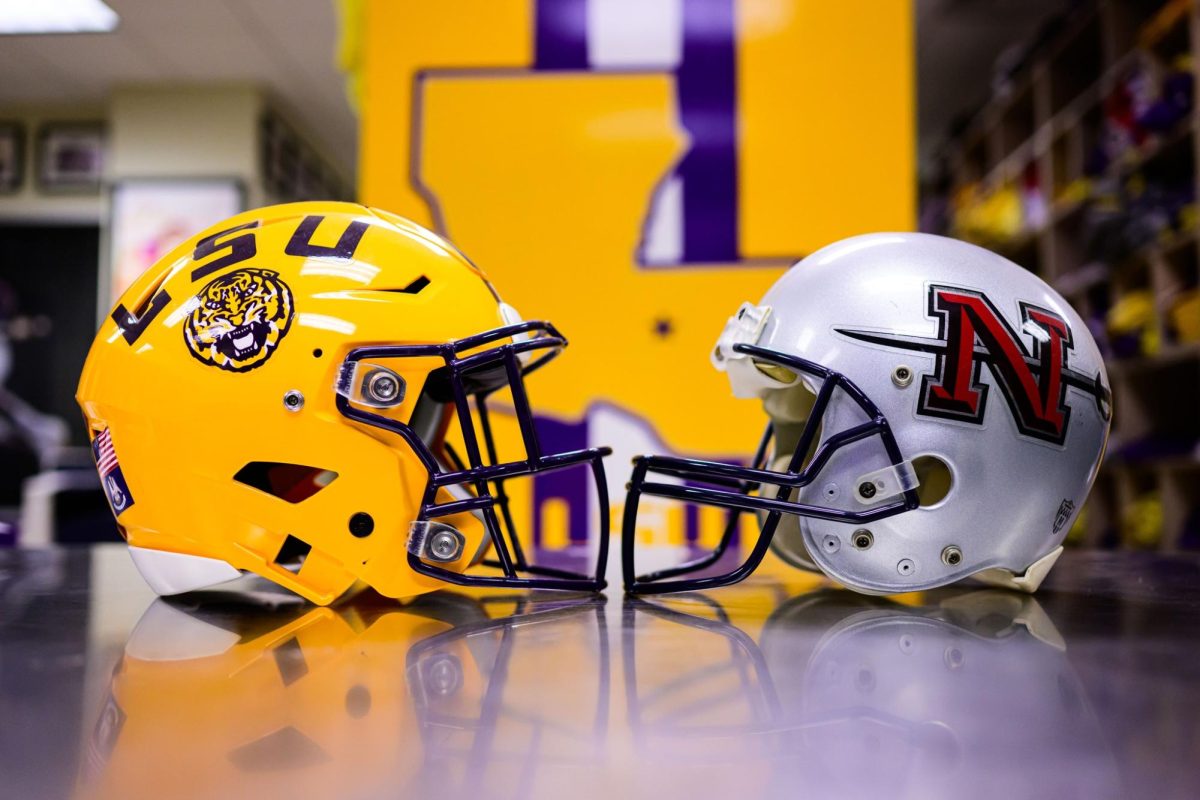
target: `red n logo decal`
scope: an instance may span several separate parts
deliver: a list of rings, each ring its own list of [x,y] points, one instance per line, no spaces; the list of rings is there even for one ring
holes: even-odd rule
[[[1015,331],[986,295],[977,291],[933,284],[928,291],[928,314],[939,321],[938,337],[934,339],[863,330],[838,329],[842,334],[858,340],[889,347],[935,354],[935,371],[922,377],[917,413],[982,425],[992,385],[998,388],[1021,434],[1060,445],[1065,441],[1071,410],[1065,401],[1068,385],[1094,397],[1102,417],[1108,419],[1110,396],[1099,375],[1089,377],[1069,368],[1068,359],[1073,346],[1072,332],[1064,317],[1052,311],[1020,301],[1020,332]],[[994,378],[990,385],[981,379],[985,366]]]
[[[1061,315],[1021,302],[1022,329],[1032,340],[1032,351],[1027,351],[1021,339],[983,293],[933,285],[929,295],[929,312],[940,320],[939,331],[947,347],[938,357],[935,374],[923,377],[919,411],[925,414],[982,423],[989,387],[980,381],[981,370],[986,363],[1000,388],[1018,426],[1023,434],[1060,444],[1064,441],[1070,411],[1065,402],[1066,385],[1061,378],[1069,350],[1073,345],[1071,330]]]

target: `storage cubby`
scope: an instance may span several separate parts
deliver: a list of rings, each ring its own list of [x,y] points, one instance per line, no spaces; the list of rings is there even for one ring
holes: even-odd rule
[[[1095,9],[1085,9],[1076,12],[1066,26],[1064,36],[1051,47],[1049,71],[1050,83],[1050,101],[1053,108],[1061,108],[1075,100],[1094,83],[1104,68],[1104,52],[1100,19]]]
[[[1185,184],[1189,185],[1195,181],[1195,159],[1194,124],[1190,118],[1178,123],[1171,129],[1151,139],[1138,151],[1132,152],[1128,158],[1119,164],[1119,173],[1126,177],[1140,172],[1147,182],[1173,188],[1181,188]]]
[[[973,182],[980,181],[986,173],[987,159],[984,137],[977,133],[958,151],[954,171],[963,182]]]
[[[1029,79],[1019,81],[1017,88],[999,115],[999,133],[1002,153],[1012,152],[1030,140],[1035,130],[1035,113],[1032,87]]]
[[[1035,235],[1025,234],[1001,245],[992,247],[995,251],[1018,264],[1036,273],[1040,271],[1041,262],[1040,241]]]
[[[1062,208],[1054,217],[1049,226],[1048,236],[1051,249],[1051,257],[1048,261],[1048,269],[1041,273],[1050,283],[1060,276],[1075,273],[1091,261],[1086,250],[1086,239],[1082,230],[1086,221],[1082,202]]]
[[[1180,357],[1171,359],[1145,357],[1116,363],[1110,373],[1117,373],[1114,388],[1114,409],[1118,435],[1112,439],[1110,455],[1114,461],[1131,461],[1152,463],[1164,459],[1172,459],[1189,454],[1200,439],[1200,414],[1192,401],[1200,392],[1200,371],[1192,359]]]
[[[1162,492],[1156,471],[1147,467],[1123,465],[1114,469],[1115,477],[1115,496],[1117,500],[1117,535],[1120,546],[1128,549],[1153,550],[1162,547],[1164,539]]]
[[[1157,37],[1156,32],[1161,28],[1170,28],[1180,22],[1186,31],[1186,13],[1180,14],[1182,3],[1165,3],[1161,0],[1126,0],[1122,2],[1105,2],[1100,7],[1100,13],[1104,18],[1103,26],[1105,31],[1106,52],[1112,60],[1138,47],[1140,38],[1146,46]]]
[[[1177,57],[1189,54],[1191,49],[1189,2],[1168,2],[1160,4],[1156,12],[1145,21],[1141,27],[1137,44],[1141,49],[1150,53],[1168,65]],[[1135,3],[1128,5],[1139,6]]]
[[[1181,459],[1175,462],[1164,465],[1161,474],[1161,489],[1164,515],[1163,526],[1163,550],[1200,550],[1200,465],[1193,459]]]
[[[1200,259],[1195,235],[1189,231],[1177,236],[1162,252],[1158,284],[1156,288],[1163,318],[1165,345],[1171,348],[1194,349],[1200,348]]]
[[[1050,171],[1052,176],[1051,197],[1055,203],[1070,202],[1064,195],[1072,184],[1083,177],[1083,169],[1085,146],[1083,132],[1081,126],[1070,126],[1056,135],[1052,141],[1050,163]]]
[[[1067,537],[1067,545],[1103,549],[1115,549],[1121,546],[1119,520],[1118,481],[1114,471],[1110,470],[1099,474],[1093,491],[1086,502],[1080,519]]]

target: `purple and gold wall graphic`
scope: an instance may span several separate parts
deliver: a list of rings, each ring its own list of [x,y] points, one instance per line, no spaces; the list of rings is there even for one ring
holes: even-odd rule
[[[912,11],[909,1],[833,4],[810,0],[474,0],[429,5],[367,0],[356,33],[362,123],[360,200],[410,217],[450,238],[489,274],[504,298],[529,319],[551,319],[572,342],[565,355],[529,381],[533,403],[545,416],[539,431],[548,445],[604,443],[617,451],[608,461],[610,499],[619,514],[631,456],[649,450],[741,461],[754,449],[766,419],[753,401],[737,401],[707,358],[725,320],[743,300],[756,300],[790,263],[830,241],[866,231],[912,229],[915,218]],[[538,545],[548,550],[585,545],[596,523],[584,473],[546,476],[513,504],[525,504]],[[646,540],[683,547],[719,536],[724,517],[664,510],[644,512]]]

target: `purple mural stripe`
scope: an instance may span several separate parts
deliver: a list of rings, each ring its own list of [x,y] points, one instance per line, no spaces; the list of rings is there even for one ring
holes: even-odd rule
[[[534,480],[533,523],[533,541],[535,549],[540,549],[544,540],[544,533],[542,525],[542,510],[545,503],[552,499],[562,500],[568,507],[569,542],[574,543],[587,543],[589,530],[589,494],[593,485],[592,475],[585,467],[535,474]],[[576,423],[565,422],[538,416],[536,420],[538,438],[546,452],[565,452],[586,449],[588,445],[588,424],[586,420]]]
[[[535,39],[534,70],[582,70],[588,68],[587,28],[587,0],[535,0]]]
[[[708,261],[736,260],[739,254],[738,243],[736,105],[736,72],[735,13],[733,0],[685,0],[684,7],[683,58],[676,73],[681,121],[691,138],[692,147],[677,169],[677,173],[682,179],[684,217],[684,261]]]
[[[8,523],[0,520],[0,547],[14,546],[18,540],[16,523]]]
[[[685,544],[699,552],[707,552],[699,545],[701,532],[700,513],[700,507],[695,504],[686,504],[685,509]],[[727,464],[731,466],[749,467],[749,459],[738,459],[724,458],[722,459],[714,459],[715,463]],[[695,488],[707,488],[708,484],[701,481],[685,480],[684,485]],[[740,540],[740,531],[735,531],[731,540],[731,544],[737,545]],[[734,514],[733,510],[728,510],[724,515],[724,520],[723,524],[727,524]]]
[[[696,546],[699,540],[700,529],[699,528],[699,506],[692,504],[688,504],[685,508],[685,542],[691,546]]]

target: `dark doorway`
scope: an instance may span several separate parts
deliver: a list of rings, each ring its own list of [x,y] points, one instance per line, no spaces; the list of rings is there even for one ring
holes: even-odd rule
[[[40,411],[59,416],[69,424],[72,444],[84,444],[86,440],[74,396],[79,376],[97,325],[96,313],[99,254],[99,226],[41,226],[0,224],[0,284],[8,284],[15,299],[15,315],[25,320],[21,335],[12,339],[13,365],[7,389]]]

